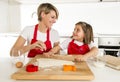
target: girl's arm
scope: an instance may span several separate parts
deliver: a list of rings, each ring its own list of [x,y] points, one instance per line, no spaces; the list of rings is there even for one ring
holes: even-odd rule
[[[96,56],[98,52],[98,48],[96,47],[92,47],[90,51],[87,53],[83,55],[79,55],[76,57],[75,58],[76,61],[85,61],[90,57],[95,57]]]
[[[91,57],[95,57],[96,56],[98,52],[98,48],[94,46],[95,47],[90,48],[92,49],[87,53],[84,55],[88,58]]]

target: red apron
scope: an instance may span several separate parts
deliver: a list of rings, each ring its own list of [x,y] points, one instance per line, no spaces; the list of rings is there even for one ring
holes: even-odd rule
[[[43,43],[45,43],[47,49],[45,50],[47,51],[42,51],[39,49],[31,49],[28,54],[28,57],[35,57],[37,55],[43,54],[43,52],[47,52],[52,48],[51,43],[51,41],[49,39],[49,30],[47,30],[47,40]],[[38,25],[39,24],[35,25],[34,33],[33,38],[31,41],[31,44],[35,43],[37,41],[36,37],[37,39],[37,35]]]
[[[73,54],[78,55],[79,54],[83,55],[88,52],[90,51],[90,50],[87,44],[83,44],[82,46],[79,46],[73,42],[75,41],[73,40],[69,43],[68,48],[68,54],[70,54],[75,55]]]

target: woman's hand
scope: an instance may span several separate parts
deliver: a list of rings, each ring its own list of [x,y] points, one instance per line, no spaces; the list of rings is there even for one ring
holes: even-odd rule
[[[34,43],[32,45],[31,43],[32,49],[40,49],[41,51],[45,51],[46,50],[46,46],[45,43],[39,40]]]
[[[42,54],[46,57],[51,57],[55,54],[51,51],[47,52]]]

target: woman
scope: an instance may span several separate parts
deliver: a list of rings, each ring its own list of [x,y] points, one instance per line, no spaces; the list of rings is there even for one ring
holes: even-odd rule
[[[53,47],[58,45],[59,43],[59,36],[57,31],[51,28],[52,26],[56,21],[57,18],[58,20],[58,11],[56,7],[49,3],[42,3],[44,4],[40,4],[37,11],[38,19],[38,24],[24,28],[24,30],[23,30],[15,43],[12,48],[10,54],[12,54],[12,50],[15,49],[21,50],[23,54],[24,53],[29,51],[28,56],[29,57],[34,57],[39,54],[43,54],[43,52],[47,52]],[[25,44],[27,40],[27,45],[25,45]]]

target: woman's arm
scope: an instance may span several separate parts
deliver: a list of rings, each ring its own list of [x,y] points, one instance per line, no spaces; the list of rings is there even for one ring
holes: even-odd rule
[[[55,42],[53,46],[53,48],[59,45],[60,42]],[[60,51],[60,50],[59,50],[54,53],[58,53],[59,55]]]
[[[26,41],[22,36],[19,36],[15,43],[11,49],[10,51],[10,55],[12,55],[12,53],[13,49],[17,49],[18,50],[22,48],[24,45]],[[24,52],[26,51],[22,51]],[[25,49],[22,49],[23,50]]]
[[[45,53],[42,54],[46,57],[50,57],[59,52],[61,48],[60,47],[58,44],[57,46],[53,47],[49,52]]]
[[[21,52],[24,53],[32,49],[37,48],[41,49],[42,50],[46,50],[46,45],[44,44],[45,43],[39,40],[32,44],[29,44],[25,45],[26,40],[21,36],[19,36],[12,48],[10,52],[10,55],[12,55],[12,50],[15,49],[23,51]]]

